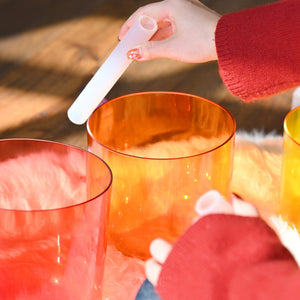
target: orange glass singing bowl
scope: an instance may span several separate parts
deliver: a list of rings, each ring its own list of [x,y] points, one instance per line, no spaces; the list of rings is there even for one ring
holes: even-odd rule
[[[195,202],[205,192],[212,189],[217,189],[224,197],[229,198],[232,167],[235,127],[235,121],[228,111],[215,103],[197,96],[187,94],[170,92],[147,92],[123,96],[110,101],[97,108],[88,121],[87,125],[89,150],[98,155],[108,163],[112,170],[114,178],[112,192],[112,198],[110,214],[110,239],[124,254],[145,259],[149,256],[149,244],[155,237],[161,237],[173,242],[191,224],[196,216],[194,209]]]
[[[280,205],[280,213],[285,221],[287,221],[291,226],[295,226],[299,233],[300,231],[300,106],[287,114],[284,121],[284,138],[283,147],[282,170],[281,188]]]
[[[46,299],[99,300],[102,296],[102,286],[107,235],[108,212],[110,199],[112,175],[108,166],[97,156],[81,149],[58,143],[36,140],[13,139],[9,140],[0,140],[0,288],[1,300],[22,299]]]

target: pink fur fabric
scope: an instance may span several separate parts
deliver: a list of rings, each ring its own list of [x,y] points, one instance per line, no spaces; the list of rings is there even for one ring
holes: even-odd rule
[[[83,164],[84,160],[80,157],[80,153],[76,151],[72,151],[65,155],[58,156],[50,151],[37,151],[26,155],[4,160],[0,162],[0,208],[8,209],[29,210],[53,209],[76,204],[81,202],[86,199],[85,179],[85,172],[86,166]]]

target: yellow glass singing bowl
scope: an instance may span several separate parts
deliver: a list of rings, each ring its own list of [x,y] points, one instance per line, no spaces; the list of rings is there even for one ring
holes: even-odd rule
[[[298,231],[300,231],[300,107],[297,107],[286,115],[284,122],[284,138],[283,147],[282,170],[281,188],[280,207],[280,213],[285,221],[287,221],[290,226],[295,226]]]
[[[110,239],[124,254],[145,259],[149,256],[149,244],[154,238],[159,237],[172,241],[182,234],[195,219],[196,215],[194,209],[195,203],[200,196],[208,190],[215,189],[227,198],[230,194],[235,128],[235,121],[228,111],[215,103],[197,96],[187,94],[170,92],[144,92],[120,97],[99,106],[87,122],[89,150],[104,159],[112,169],[113,175],[112,201],[110,211]]]

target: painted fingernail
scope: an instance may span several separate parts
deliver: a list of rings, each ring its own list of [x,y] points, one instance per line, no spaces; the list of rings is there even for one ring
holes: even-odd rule
[[[143,57],[142,56],[140,49],[136,48],[135,49],[129,50],[127,53],[128,60],[129,59],[135,60],[139,60]]]

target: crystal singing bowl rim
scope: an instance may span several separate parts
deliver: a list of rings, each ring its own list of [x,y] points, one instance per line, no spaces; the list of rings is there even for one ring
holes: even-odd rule
[[[300,119],[300,105],[289,112],[286,116],[284,120],[284,133],[298,146],[300,146],[300,141],[298,141],[294,138],[294,134],[291,129],[295,126],[295,119],[293,118],[296,113]],[[297,119],[297,116],[296,117]]]
[[[235,136],[236,128],[236,120],[229,111],[217,103],[202,97],[195,95],[187,93],[178,92],[158,91],[153,92],[140,92],[123,95],[108,101],[97,108],[87,121],[86,125],[88,134],[96,143],[110,151],[119,155],[139,159],[156,161],[169,160],[176,160],[202,156],[212,152],[220,148],[226,144]],[[124,98],[128,98],[133,96],[137,96],[152,95],[157,94],[176,95],[180,96],[196,98],[202,101],[207,102],[213,106],[225,112],[232,124],[232,128],[231,132],[225,140],[220,144],[206,151],[199,153],[191,155],[175,157],[168,158],[154,157],[147,157],[139,156],[122,152],[112,148],[98,141],[98,140],[92,132],[90,124],[95,112],[103,107],[108,103],[114,101],[118,101]]]
[[[71,149],[73,151],[81,152],[88,156],[93,157],[103,165],[108,172],[110,177],[107,186],[94,196],[89,198],[87,196],[86,200],[73,204],[55,208],[35,209],[28,209],[30,210],[22,209],[16,209],[2,208],[0,205],[0,211],[8,211],[17,212],[30,213],[52,211],[59,211],[68,209],[84,205],[90,202],[95,200],[105,194],[109,189],[112,185],[113,174],[110,168],[106,162],[97,155],[89,151],[82,148],[64,143],[53,141],[40,139],[28,138],[10,138],[6,139],[0,139],[0,150],[1,148],[1,144],[6,142],[13,143],[22,143],[26,142],[31,143],[42,144],[46,145],[47,144],[58,146],[58,147]]]

